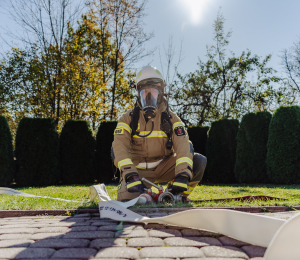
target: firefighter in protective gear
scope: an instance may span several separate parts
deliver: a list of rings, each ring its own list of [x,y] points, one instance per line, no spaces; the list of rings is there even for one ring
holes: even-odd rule
[[[164,90],[166,84],[160,72],[155,68],[151,66],[145,66],[137,73],[136,84],[136,88],[138,92],[138,99],[133,110],[129,111],[121,116],[114,132],[114,141],[112,145],[112,153],[115,166],[118,167],[121,173],[121,182],[118,191],[117,199],[120,201],[126,201],[138,197],[146,188],[150,188],[149,183],[144,183],[140,180],[144,177],[152,182],[168,182],[168,188],[171,188],[173,194],[180,194],[187,197],[202,179],[206,164],[206,158],[199,154],[194,153],[193,148],[183,124],[177,115],[168,109],[168,104],[164,96]]]

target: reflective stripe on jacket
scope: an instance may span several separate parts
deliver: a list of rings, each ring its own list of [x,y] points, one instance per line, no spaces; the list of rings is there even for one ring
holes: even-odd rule
[[[189,138],[186,129],[185,134],[177,135],[175,133],[176,128],[183,127],[183,124],[177,115],[171,111],[168,111],[172,117],[171,119],[173,131],[172,136],[173,146],[172,150],[168,150],[166,146],[168,139],[166,134],[160,129],[161,119],[161,113],[166,110],[166,106],[163,101],[158,107],[155,118],[153,118],[154,124],[154,128],[151,134],[146,137],[141,137],[137,135],[131,136],[132,130],[130,127],[131,118],[130,111],[127,112],[120,117],[114,135],[113,149],[115,157],[114,163],[120,170],[123,176],[131,172],[137,172],[136,166],[140,163],[151,163],[156,162],[172,154],[172,153],[176,154],[176,160],[175,175],[185,172],[192,178],[193,156],[190,150]],[[138,129],[139,135],[146,135],[152,130],[152,123],[150,119],[146,124],[142,110],[141,109],[138,124]]]

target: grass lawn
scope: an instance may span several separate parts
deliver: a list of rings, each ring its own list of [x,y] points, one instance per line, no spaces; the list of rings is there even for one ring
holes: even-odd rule
[[[288,185],[284,186],[268,185],[202,185],[196,187],[189,198],[193,200],[202,200],[219,198],[236,197],[251,195],[262,195],[279,197],[288,199],[289,200],[248,201],[205,202],[197,203],[181,204],[176,206],[181,206],[193,207],[191,206],[203,207],[214,206],[212,207],[235,206],[300,206],[300,185]],[[89,208],[96,208],[98,207],[97,203],[90,203],[89,198],[89,185],[72,185],[68,186],[52,186],[40,188],[19,188],[20,191],[31,194],[42,196],[48,196],[56,198],[60,198],[79,201],[80,202],[67,202],[50,199],[25,197],[6,195],[0,195],[0,210],[29,210],[52,209],[66,209]],[[112,199],[116,199],[117,195],[117,186],[113,185],[107,185],[106,187]],[[153,191],[157,191],[154,187]]]

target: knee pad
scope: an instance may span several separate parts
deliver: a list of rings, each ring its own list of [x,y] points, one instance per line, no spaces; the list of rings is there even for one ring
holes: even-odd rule
[[[202,177],[203,177],[204,171],[206,167],[207,162],[207,158],[201,154],[195,153],[193,157],[193,175],[192,181],[201,181]]]

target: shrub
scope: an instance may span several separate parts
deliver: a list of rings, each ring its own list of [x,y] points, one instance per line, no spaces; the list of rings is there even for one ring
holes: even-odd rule
[[[300,184],[300,106],[291,106],[289,107],[281,107],[276,110],[272,118],[269,129],[269,137],[267,145],[268,152],[267,153],[268,176],[274,183],[287,184]]]
[[[10,130],[7,121],[4,117],[0,115],[0,186],[8,186],[12,183],[14,175],[14,164],[13,153],[12,138]]]
[[[209,131],[208,139],[207,144],[207,157],[208,161],[206,171],[207,175],[207,179],[212,182],[219,183],[231,183],[236,182],[234,174],[234,168],[236,157],[236,137],[238,130],[239,121],[237,120],[223,119],[218,121],[213,122]]]
[[[238,129],[237,140],[236,160],[235,169],[235,176],[237,180],[241,183],[264,183],[268,181],[266,164],[267,146],[269,126],[272,116],[269,112],[258,112],[256,113],[250,113],[245,115],[242,119],[239,130]]]
[[[207,133],[209,129],[209,127],[194,126],[187,129],[190,141],[194,144],[193,145],[195,152],[199,153],[205,156],[206,156],[206,149],[207,137]]]
[[[95,142],[92,130],[90,126],[89,122],[82,120],[68,120],[65,124],[60,135],[60,165],[61,179],[63,183],[68,184],[80,184],[93,183],[95,175],[94,159],[95,147]]]
[[[113,165],[112,160],[110,155],[111,153],[111,148],[114,137],[113,134],[117,124],[116,120],[112,122],[102,122],[98,129],[98,130],[96,138],[96,178],[99,182],[104,183],[108,183],[114,181],[114,172],[116,169]],[[118,173],[116,177],[120,177]]]
[[[58,135],[54,121],[54,119],[50,118],[42,119],[44,118],[23,118],[18,125],[16,137],[16,154],[18,169],[16,177],[17,186],[43,186],[57,184],[59,179],[59,170],[58,166],[59,162],[59,148]]]

